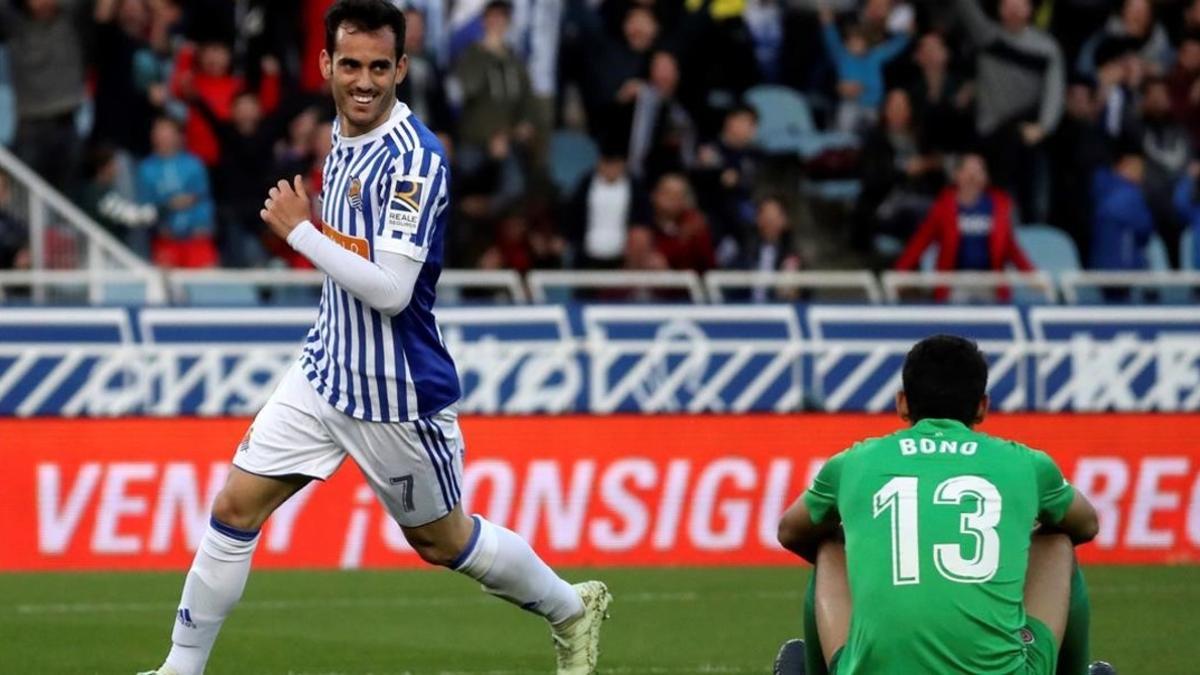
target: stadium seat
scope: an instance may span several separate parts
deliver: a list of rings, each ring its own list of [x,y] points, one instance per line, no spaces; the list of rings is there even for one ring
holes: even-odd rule
[[[1173,269],[1171,265],[1165,242],[1159,234],[1153,234],[1150,239],[1145,249],[1147,268],[1152,271],[1169,271]],[[1186,287],[1176,286],[1161,287],[1157,292],[1157,301],[1163,304],[1190,304],[1192,300],[1192,290]],[[1155,300],[1154,296],[1148,297],[1144,289],[1140,294],[1142,302],[1151,302]],[[1182,259],[1184,249],[1181,249],[1181,268],[1187,268]]]
[[[940,249],[940,244],[934,242],[924,251],[920,259],[920,271],[925,272],[930,272],[937,271],[937,262]]]
[[[15,94],[12,88],[9,72],[9,62],[6,49],[0,45],[0,145],[11,146],[14,140],[16,123]]]
[[[253,286],[246,284],[239,284],[219,283],[215,284],[197,283],[189,283],[183,285],[187,300],[187,304],[194,306],[252,306],[260,304],[257,291]]]
[[[1039,224],[1032,224],[1018,227],[1016,233],[1018,244],[1036,268],[1056,275],[1065,271],[1076,271],[1081,269],[1080,257],[1076,244],[1065,232],[1052,226]]]
[[[103,304],[123,306],[125,305],[140,306],[147,303],[146,285],[142,283],[106,283],[103,289]]]
[[[549,159],[551,178],[562,196],[569,196],[574,192],[579,181],[596,165],[599,155],[595,142],[585,134],[577,131],[561,130],[553,133],[550,140]]]
[[[1167,271],[1172,269],[1164,240],[1157,234],[1152,234],[1144,250],[1148,270],[1153,271]]]
[[[758,112],[759,119],[757,143],[768,154],[797,154],[804,159],[810,159],[827,150],[858,146],[858,138],[852,134],[841,132],[825,132],[817,129],[808,103],[802,94],[788,87],[779,85],[758,85],[745,92],[745,101]]]

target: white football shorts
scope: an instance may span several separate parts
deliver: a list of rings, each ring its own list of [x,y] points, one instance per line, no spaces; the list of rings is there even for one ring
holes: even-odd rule
[[[335,409],[312,388],[298,362],[290,368],[255,419],[235,453],[233,464],[244,471],[263,476],[302,475],[324,480],[333,475],[348,455],[353,459],[380,500],[400,526],[413,527],[430,523],[447,515],[460,500],[463,464],[463,443],[454,406],[414,422],[372,422],[353,418]]]

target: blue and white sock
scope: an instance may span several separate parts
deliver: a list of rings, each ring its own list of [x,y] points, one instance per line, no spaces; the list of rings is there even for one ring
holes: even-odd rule
[[[451,565],[452,569],[480,582],[485,591],[542,616],[553,625],[557,626],[581,615],[584,609],[578,593],[539,558],[527,542],[514,532],[491,523],[479,515],[474,515],[474,534],[457,561]]]
[[[186,579],[172,634],[173,645],[165,663],[183,675],[201,675],[204,669],[222,624],[241,597],[250,571],[251,559],[257,543],[259,532],[240,530],[212,518],[206,530]]]

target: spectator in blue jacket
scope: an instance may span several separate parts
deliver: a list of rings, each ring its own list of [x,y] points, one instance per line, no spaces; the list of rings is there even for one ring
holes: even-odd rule
[[[1113,166],[1097,168],[1092,180],[1092,197],[1095,205],[1092,220],[1092,239],[1089,268],[1099,270],[1147,270],[1145,248],[1155,230],[1153,218],[1141,187],[1144,174],[1144,158],[1132,149],[1123,149]]]
[[[849,132],[860,132],[873,125],[885,94],[883,70],[887,63],[902,53],[909,43],[910,35],[897,35],[873,47],[869,45],[865,32],[861,26],[851,26],[843,39],[834,23],[834,14],[823,0],[819,5],[823,39],[828,53],[836,68],[838,81],[837,90],[840,100],[836,115],[835,125],[837,129]]]
[[[1187,260],[1190,255],[1190,269],[1200,269],[1200,179],[1200,163],[1194,162],[1189,167],[1189,171],[1179,179],[1174,190],[1174,205],[1178,215],[1186,231],[1191,232],[1191,247],[1189,251],[1181,251],[1181,259]]]
[[[159,117],[153,124],[151,142],[154,153],[138,164],[137,187],[140,202],[154,205],[160,214],[158,231],[153,244],[153,256],[156,264],[169,267],[209,267],[217,265],[218,257],[214,243],[214,209],[206,170],[199,158],[183,149],[182,131],[177,122],[167,117]]]

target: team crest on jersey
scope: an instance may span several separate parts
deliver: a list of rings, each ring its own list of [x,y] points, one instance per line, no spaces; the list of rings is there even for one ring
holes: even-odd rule
[[[361,196],[362,188],[362,183],[358,177],[353,177],[347,188],[347,200],[354,209],[361,210],[362,202]]]
[[[416,176],[402,176],[394,180],[388,203],[386,218],[386,223],[391,231],[408,234],[412,234],[417,231],[420,219],[421,207],[423,201],[425,182],[424,178]]]

